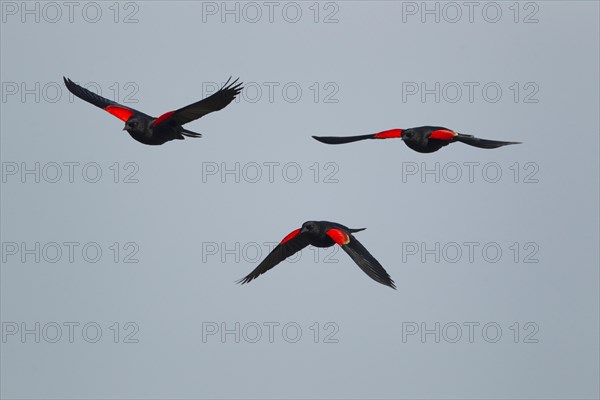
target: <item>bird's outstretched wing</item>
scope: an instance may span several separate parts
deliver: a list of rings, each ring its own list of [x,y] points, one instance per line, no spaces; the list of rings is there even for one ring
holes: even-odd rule
[[[93,92],[78,85],[71,80],[65,77],[63,77],[65,85],[69,91],[79,98],[100,108],[106,111],[125,122],[133,115],[147,115],[136,110],[130,107],[127,107],[103,97]]]
[[[519,144],[522,142],[514,142],[490,140],[477,138],[476,136],[461,134],[445,128],[440,128],[429,133],[428,139],[432,140],[433,139],[446,143],[458,141],[475,147],[491,149],[513,144]]]
[[[476,147],[490,149],[497,148],[508,145],[517,144],[521,144],[521,142],[498,141],[478,138],[470,135],[458,134],[454,139],[457,141]]]
[[[329,230],[325,233],[334,240],[355,262],[366,274],[374,280],[382,284],[390,287],[396,289],[395,283],[385,269],[352,234],[341,229],[334,228]]]
[[[238,83],[238,79],[230,83],[231,77],[217,92],[204,99],[174,111],[167,112],[159,117],[154,121],[154,125],[165,124],[182,125],[202,117],[214,111],[217,111],[222,109],[232,102],[242,89],[242,82]]]
[[[309,244],[308,240],[304,234],[300,234],[300,229],[296,229],[285,237],[261,263],[250,273],[248,275],[237,282],[243,284],[251,281],[274,267],[281,262],[304,248]]]
[[[328,144],[343,144],[368,139],[379,139],[402,138],[402,129],[391,129],[374,134],[370,134],[362,135],[341,137],[321,136],[311,136],[316,140],[323,143]]]

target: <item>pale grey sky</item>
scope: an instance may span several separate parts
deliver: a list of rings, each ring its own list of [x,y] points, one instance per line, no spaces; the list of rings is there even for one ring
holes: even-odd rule
[[[599,398],[598,325],[599,10],[597,2],[536,1],[463,4],[376,1],[237,3],[179,1],[85,2],[73,4],[2,1],[1,48],[2,265],[1,274],[1,397],[10,398]],[[61,76],[100,90],[105,96],[155,116],[200,99],[230,76],[240,77],[247,87],[239,101],[186,127],[205,136],[154,147],[140,145],[121,130],[124,123],[89,104],[69,97]],[[285,262],[246,286],[233,284],[256,266],[274,243],[309,219],[328,220],[367,230],[355,235],[385,267],[397,284],[397,292],[373,282],[342,252],[304,250],[295,262]],[[331,147],[312,140],[310,135],[354,135],[424,125],[438,125],[489,139],[524,141],[522,145],[484,151],[457,142],[433,154],[415,154],[399,140],[371,141]]]

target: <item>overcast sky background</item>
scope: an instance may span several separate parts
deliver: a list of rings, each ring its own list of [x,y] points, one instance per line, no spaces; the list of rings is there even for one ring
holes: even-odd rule
[[[2,347],[0,393],[3,398],[593,398],[599,397],[599,209],[599,7],[597,2],[497,3],[502,13],[497,19],[494,6],[478,3],[470,21],[466,5],[459,16],[439,3],[440,22],[427,13],[421,22],[422,3],[347,1],[331,3],[277,3],[270,23],[268,7],[258,1],[263,16],[239,2],[239,16],[222,14],[222,2],[158,1],[78,3],[70,23],[68,7],[61,6],[62,15],[38,2],[40,23],[17,2],[2,2],[1,38],[2,269],[1,280]],[[119,120],[85,102],[68,97],[62,75],[82,84],[97,83],[105,96],[155,116],[204,98],[213,84],[238,75],[248,88],[237,103],[185,126],[205,136],[150,148],[131,139]],[[332,221],[367,230],[356,235],[393,277],[397,292],[372,281],[343,253],[303,251],[299,262],[285,262],[246,286],[235,285],[267,254],[268,246],[310,219]],[[310,135],[354,135],[424,125],[438,125],[489,139],[524,141],[521,145],[486,151],[458,143],[431,154],[414,153],[399,140],[371,141],[331,147],[312,140]],[[71,263],[65,248],[53,264],[52,243],[79,242]],[[98,262],[85,261],[80,251],[86,243],[97,243],[103,252]],[[103,172],[99,181],[91,184],[82,177],[81,166],[91,163]],[[414,243],[451,252],[439,256],[408,253]],[[240,340],[206,331],[225,323],[229,330],[240,324]],[[440,337],[406,334],[423,323],[430,330],[439,322]],[[440,82],[439,96],[407,93],[424,82],[429,90]],[[32,175],[20,176],[22,167],[33,168],[40,162],[40,183]],[[40,262],[22,252],[40,242]],[[21,337],[21,328],[33,329],[40,322],[39,344],[33,333]],[[220,174],[222,168],[234,169],[239,162],[240,176]],[[97,325],[103,333],[96,343],[87,343]],[[136,263],[125,263],[124,256],[137,248]],[[71,184],[65,163],[77,162]],[[420,170],[437,168],[442,176],[420,175]],[[54,323],[62,327],[62,336],[53,344]],[[470,261],[465,242],[478,242]],[[62,177],[53,183],[55,163],[61,165]],[[66,323],[77,323],[71,344]],[[278,323],[270,344],[268,323]],[[475,323],[473,341],[469,341],[468,323]],[[486,259],[481,252],[486,243],[493,247]],[[496,248],[503,250],[498,262],[491,262]],[[256,324],[263,335],[253,344]],[[451,262],[457,245],[464,253]],[[115,263],[112,243],[121,248]],[[463,335],[452,343],[458,324]],[[124,183],[130,171],[137,183]],[[457,165],[463,175],[453,184]],[[84,338],[82,326],[93,326]],[[468,165],[475,165],[470,183]],[[303,331],[293,344],[296,328]],[[475,88],[470,102],[468,85]]]

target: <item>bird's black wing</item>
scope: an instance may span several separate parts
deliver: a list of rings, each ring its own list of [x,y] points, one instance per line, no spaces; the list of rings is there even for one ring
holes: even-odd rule
[[[71,80],[65,77],[63,77],[65,85],[70,92],[81,99],[106,111],[125,122],[134,114],[148,116],[130,107],[127,107],[111,100],[105,98],[93,92],[78,85]]]
[[[299,233],[300,229],[297,229],[284,238],[281,243],[277,245],[269,255],[250,273],[245,277],[237,282],[243,284],[251,281],[271,269],[282,261],[308,246],[309,242],[305,235]]]
[[[316,140],[323,143],[328,144],[340,144],[349,143],[362,140],[369,139],[379,139],[402,138],[402,129],[391,129],[374,134],[370,134],[362,135],[341,137],[323,136],[311,136]]]
[[[202,117],[214,111],[217,111],[222,109],[232,102],[242,89],[242,82],[238,83],[238,79],[230,83],[230,78],[217,92],[204,99],[174,111],[168,112],[157,118],[154,124],[165,123],[173,125],[182,125]]]
[[[340,245],[342,249],[346,252],[365,273],[374,280],[382,284],[390,287],[396,289],[395,283],[385,269],[352,234],[341,229],[334,228],[327,231],[327,235],[331,237],[334,241]]]
[[[481,139],[470,135],[458,134],[455,138],[455,140],[476,147],[490,149],[496,148],[508,145],[517,144],[521,144],[521,142],[495,141],[495,140]]]
[[[368,135],[348,136],[344,137],[330,136],[311,136],[316,140],[322,143],[329,144],[342,144],[354,142],[367,139],[374,139],[376,138],[374,134],[366,134]]]

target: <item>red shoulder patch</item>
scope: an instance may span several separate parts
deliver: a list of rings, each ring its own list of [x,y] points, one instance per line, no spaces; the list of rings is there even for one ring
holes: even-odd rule
[[[170,111],[170,112],[165,113],[157,118],[153,123],[154,126],[158,125],[163,122],[174,114],[174,111]]]
[[[458,134],[454,132],[449,130],[435,130],[437,131],[433,131],[430,135],[429,138],[433,139],[444,140],[450,140],[456,136]]]
[[[341,246],[347,244],[350,240],[349,235],[348,235],[344,232],[342,230],[333,228],[334,229],[329,229],[326,233],[330,238],[334,240],[337,244]]]
[[[294,238],[300,233],[300,229],[296,229],[287,235],[280,243],[281,244],[283,244],[290,240]]]
[[[402,134],[402,129],[393,129],[391,130],[383,131],[374,135],[375,138],[379,139],[400,138]]]
[[[114,106],[110,105],[112,106],[107,106],[104,110],[125,122],[135,113],[133,111],[127,108],[118,106]]]

